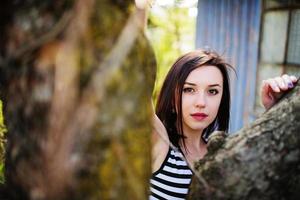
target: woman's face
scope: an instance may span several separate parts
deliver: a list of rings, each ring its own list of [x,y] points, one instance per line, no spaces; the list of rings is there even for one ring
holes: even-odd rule
[[[223,78],[220,70],[217,67],[208,65],[199,67],[192,71],[188,76],[183,87],[182,98],[182,119],[183,129],[184,133],[191,132],[201,132],[206,128],[213,122],[217,115],[223,92]]]

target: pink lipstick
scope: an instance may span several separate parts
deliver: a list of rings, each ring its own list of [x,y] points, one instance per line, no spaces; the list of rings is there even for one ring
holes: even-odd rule
[[[208,115],[204,113],[194,113],[190,115],[195,119],[195,120],[200,121],[204,120],[207,116],[208,118]]]

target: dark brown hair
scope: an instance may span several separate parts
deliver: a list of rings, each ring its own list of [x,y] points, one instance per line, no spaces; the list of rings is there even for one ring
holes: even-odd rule
[[[218,112],[214,121],[203,131],[202,138],[206,144],[207,142],[207,137],[214,131],[216,130],[228,132],[230,113],[230,91],[228,70],[234,68],[227,63],[215,52],[209,51],[197,50],[186,54],[177,59],[167,74],[159,95],[156,107],[156,113],[165,126],[172,144],[178,147],[180,138],[182,139],[185,147],[182,123],[182,94],[184,83],[191,71],[199,67],[206,65],[216,66],[220,70],[223,77],[223,92]]]

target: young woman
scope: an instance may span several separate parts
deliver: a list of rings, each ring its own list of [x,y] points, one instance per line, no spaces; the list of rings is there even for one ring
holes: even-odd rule
[[[152,152],[152,167],[153,173],[150,182],[150,199],[185,199],[193,173],[190,166],[205,155],[207,151],[206,147],[209,135],[215,130],[227,132],[228,130],[230,113],[230,92],[228,70],[232,67],[223,60],[220,56],[213,52],[197,50],[186,54],[179,58],[173,65],[168,73],[161,89],[156,108],[156,114],[154,118],[154,129],[153,138],[154,142]],[[266,109],[270,108],[286,90],[293,87],[297,79],[293,76],[284,75],[280,77],[263,81],[262,94],[262,102]]]

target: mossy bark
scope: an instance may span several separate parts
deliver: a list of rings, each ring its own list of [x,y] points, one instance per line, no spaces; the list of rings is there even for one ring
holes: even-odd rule
[[[7,1],[1,2],[1,55],[0,66],[1,96],[4,106],[5,123],[7,127],[6,166],[6,182],[1,194],[5,199],[146,199],[148,192],[148,182],[151,171],[150,144],[151,122],[152,114],[150,101],[155,78],[155,59],[151,48],[143,33],[145,10],[136,9],[132,0],[71,0],[49,1]]]
[[[253,199],[300,199],[300,134],[300,88],[299,84],[291,91],[276,105],[251,124],[231,136],[227,137],[220,149],[209,152],[204,158],[196,164],[196,174],[202,178],[200,181],[194,177],[189,195],[189,199],[226,199],[230,200]]]

